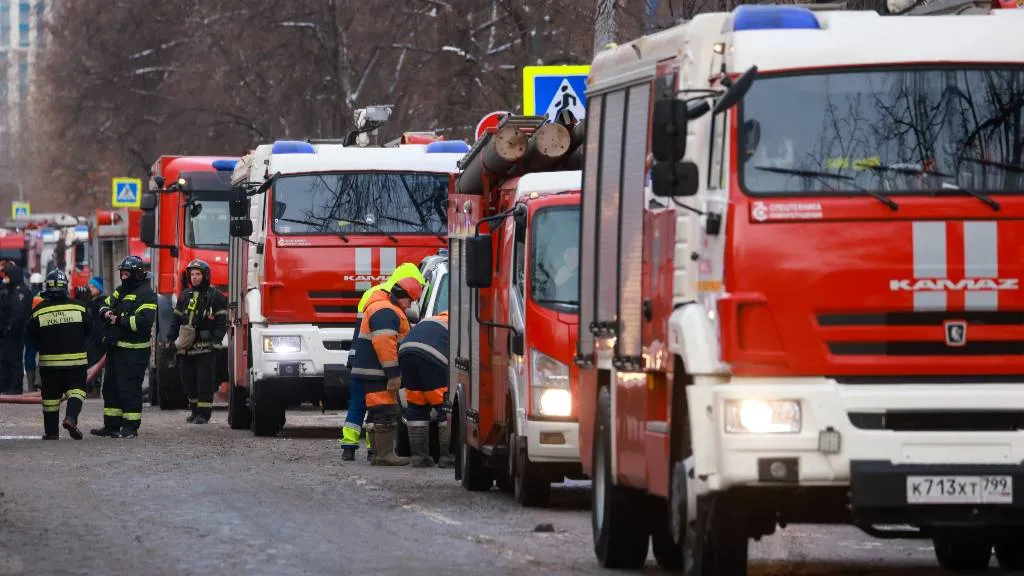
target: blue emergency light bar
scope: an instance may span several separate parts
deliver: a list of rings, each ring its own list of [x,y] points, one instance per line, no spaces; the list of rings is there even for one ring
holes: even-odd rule
[[[221,159],[219,160],[213,160],[212,165],[215,170],[220,172],[223,171],[229,172],[234,171],[236,165],[238,161],[236,160]]]
[[[733,32],[753,30],[793,30],[797,29],[820,30],[821,26],[814,13],[808,7],[787,5],[753,5],[747,4],[736,7],[733,11],[731,21]]]
[[[468,153],[470,149],[466,142],[459,140],[454,140],[452,141],[439,141],[428,144],[425,151],[427,153],[459,153],[463,154]]]
[[[279,140],[272,145],[271,154],[315,154],[315,149],[311,143],[301,141]]]

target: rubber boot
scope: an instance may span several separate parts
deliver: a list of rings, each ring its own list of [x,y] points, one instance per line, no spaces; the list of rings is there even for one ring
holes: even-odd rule
[[[411,455],[410,462],[413,467],[422,468],[427,468],[434,467],[435,463],[430,455],[429,444],[429,422],[411,422],[408,426],[410,453]]]
[[[349,445],[342,445],[342,455],[341,459],[344,461],[355,461],[355,455],[356,447]]]
[[[44,439],[55,439],[59,438],[60,415],[59,412],[43,412],[44,428],[44,433],[45,431]]]
[[[395,438],[397,431],[395,427],[389,427],[389,429],[382,430],[375,428],[373,432],[371,441],[375,448],[375,456],[371,464],[379,466],[405,466],[409,464],[409,459],[404,457],[397,456],[394,449],[395,443]]]
[[[450,450],[451,432],[447,422],[438,422],[438,437],[440,452],[440,456],[437,465],[440,468],[453,468],[455,463],[454,457]]]
[[[186,417],[185,421],[188,423],[195,423],[198,413],[198,407],[196,401],[190,399],[191,413],[190,415]]]

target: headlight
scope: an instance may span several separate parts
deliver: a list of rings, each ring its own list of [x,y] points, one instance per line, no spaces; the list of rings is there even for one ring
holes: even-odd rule
[[[745,399],[741,400],[726,400],[726,409],[725,432],[730,433],[765,434],[792,433],[800,433],[802,424],[800,402],[793,400],[770,400]]]
[[[265,336],[263,348],[265,353],[284,353],[282,354],[295,353],[301,351],[301,337],[297,336]]]
[[[572,415],[572,397],[569,381],[569,366],[537,351],[533,350],[531,354],[531,411],[536,415],[559,417],[567,417]]]

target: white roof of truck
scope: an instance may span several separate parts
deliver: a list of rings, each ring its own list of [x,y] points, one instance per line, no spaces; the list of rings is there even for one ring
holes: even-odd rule
[[[323,147],[314,154],[274,154],[270,156],[269,172],[287,174],[335,172],[340,171],[410,171],[444,173],[458,173],[457,163],[465,155],[461,153],[425,153],[425,147],[412,147],[390,148]]]
[[[580,190],[582,186],[582,171],[571,171],[539,172],[526,174],[520,178],[517,185],[516,198],[518,200],[532,193],[545,194]]]

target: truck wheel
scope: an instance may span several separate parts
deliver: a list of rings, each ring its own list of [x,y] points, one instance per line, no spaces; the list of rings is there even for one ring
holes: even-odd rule
[[[551,485],[545,476],[538,476],[536,467],[531,467],[528,457],[526,437],[513,435],[513,446],[516,456],[516,464],[514,474],[514,497],[515,501],[526,507],[535,507],[546,506],[550,499]]]
[[[933,544],[936,558],[940,566],[944,569],[951,572],[974,572],[983,570],[989,567],[993,544],[981,531],[967,530],[944,530],[937,533],[933,538]]]
[[[651,541],[653,554],[659,567],[667,571],[680,571],[684,564],[684,547],[675,541],[671,524],[668,503],[660,497],[649,497],[649,512],[651,520]]]
[[[231,384],[229,388],[228,422],[231,429],[240,430],[249,429],[251,426],[251,413],[246,402],[247,388]]]
[[[1005,533],[998,536],[995,546],[995,554],[1000,568],[1005,571],[1017,571],[1024,570],[1024,548],[1021,547],[1021,543],[1024,538],[1024,530],[1020,529],[1004,529]]]
[[[732,496],[723,492],[699,496],[697,500],[697,513],[695,530],[683,532],[689,540],[684,542],[682,563],[688,567],[692,566],[689,573],[693,576],[746,576],[748,559],[748,539],[746,525],[740,509]]]
[[[493,483],[493,475],[491,470],[486,467],[483,456],[479,451],[469,445],[467,440],[468,428],[464,415],[460,410],[460,454],[461,482],[463,487],[469,491],[489,491]]]
[[[515,447],[515,439],[516,435],[515,422],[513,415],[513,406],[511,397],[506,397],[506,410],[502,442],[505,448],[505,459],[504,466],[496,466],[496,483],[501,491],[514,495],[515,493],[515,482],[516,464],[518,456]]]
[[[593,482],[591,515],[594,549],[600,565],[604,568],[639,569],[644,566],[648,554],[649,536],[644,514],[644,503],[645,495],[632,488],[615,485],[611,468],[612,451],[611,444],[611,405],[610,393],[607,387],[602,387],[598,393],[597,412],[594,425],[592,471]]]
[[[264,390],[260,390],[258,382],[250,398],[251,412],[251,430],[255,436],[265,437],[277,435],[283,425],[283,408],[274,399],[269,397]]]

